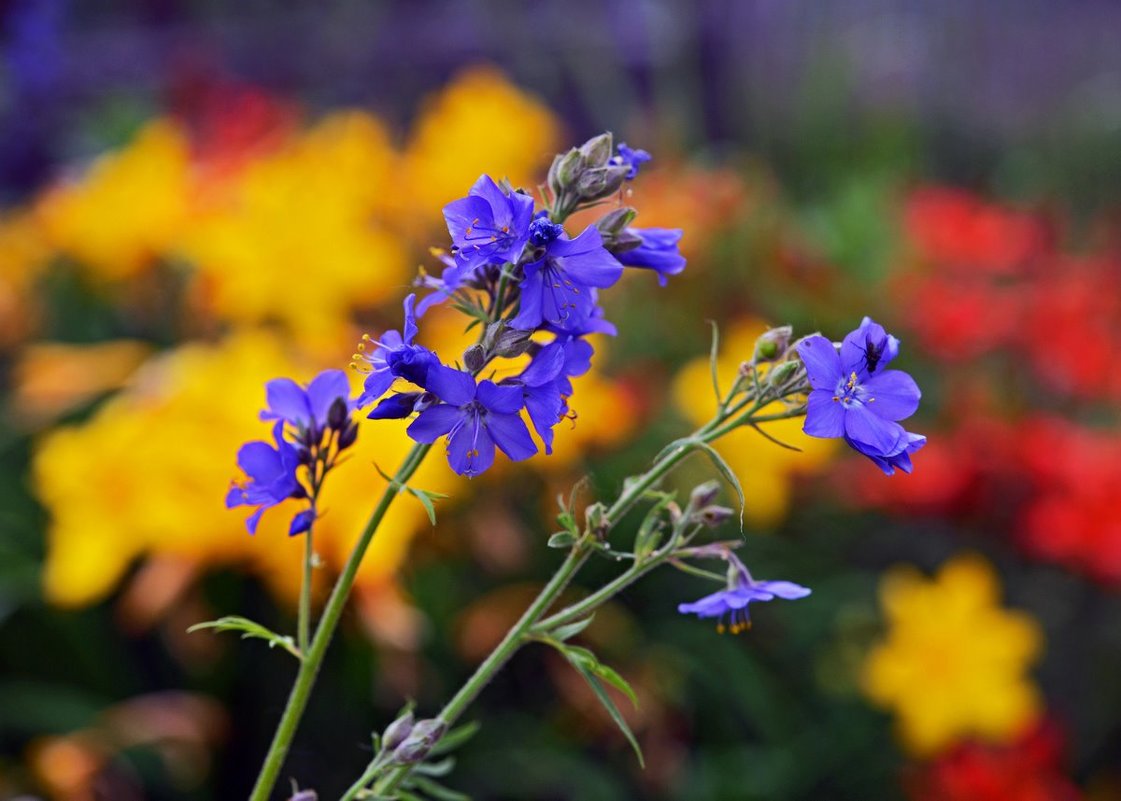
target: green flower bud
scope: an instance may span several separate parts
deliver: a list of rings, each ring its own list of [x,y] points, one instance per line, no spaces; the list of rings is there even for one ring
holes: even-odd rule
[[[792,327],[788,325],[770,329],[758,338],[755,345],[754,356],[755,361],[768,362],[777,360],[785,355],[789,347],[793,331]]]
[[[591,168],[597,168],[605,166],[614,153],[613,134],[606,132],[586,141],[579,149],[586,165]]]

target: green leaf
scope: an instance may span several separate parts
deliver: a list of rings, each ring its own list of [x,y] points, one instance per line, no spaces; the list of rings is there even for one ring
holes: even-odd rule
[[[617,726],[627,739],[634,751],[641,766],[645,767],[644,759],[641,748],[636,738],[617,707],[609,695],[598,677],[598,673],[592,671],[584,662],[576,660],[569,660],[585,680]]]
[[[717,403],[720,404],[723,399],[719,384],[718,371],[719,335],[719,329],[716,321],[710,320],[709,322],[712,328],[712,339],[710,349],[710,370],[712,383]]]
[[[406,485],[405,488],[409,493],[418,499],[424,508],[428,515],[431,525],[436,526],[436,514],[433,501],[445,499],[449,497],[448,495],[441,493],[429,491],[411,487]]]
[[[641,524],[635,539],[634,552],[635,558],[639,560],[652,553],[659,546],[662,536],[662,513],[674,499],[672,495],[661,493],[659,501],[647,513]]]
[[[448,731],[433,747],[428,756],[437,756],[451,752],[466,742],[478,732],[480,725],[476,720]]]
[[[577,536],[569,531],[558,531],[551,535],[546,545],[551,548],[562,549],[571,547],[577,540]]]
[[[448,757],[437,762],[425,762],[417,765],[413,768],[413,772],[432,777],[442,777],[447,775],[451,772],[455,765],[456,761],[454,757]]]
[[[580,646],[564,645],[561,648],[564,652],[575,665],[581,666],[613,686],[629,698],[634,706],[638,708],[638,699],[632,687],[613,669],[601,663],[593,652]]]
[[[562,625],[548,632],[548,636],[557,640],[563,642],[577,635],[587,628],[594,621],[594,614],[585,618],[568,624]]]
[[[274,632],[260,624],[240,616],[225,616],[216,620],[198,623],[188,628],[186,632],[191,633],[206,629],[214,629],[219,632],[230,631],[242,631],[242,639],[251,638],[258,638],[266,640],[269,644],[270,648],[279,645],[297,658],[302,660],[302,656],[292,637],[280,635]]]
[[[724,479],[735,489],[740,506],[740,533],[743,534],[743,520],[746,502],[742,486],[738,478],[724,459],[712,446],[701,442],[696,445],[707,454]]]
[[[463,793],[449,789],[430,779],[413,774],[411,778],[411,783],[419,790],[437,801],[471,801],[471,797]]]

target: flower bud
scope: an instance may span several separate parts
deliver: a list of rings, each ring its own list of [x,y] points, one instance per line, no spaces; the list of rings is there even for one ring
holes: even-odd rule
[[[391,723],[385,730],[382,736],[382,748],[388,751],[394,750],[405,741],[413,730],[415,723],[414,715],[410,710]]]
[[[302,446],[297,449],[297,462],[301,465],[309,465],[311,462],[311,451],[307,448]]]
[[[712,503],[719,495],[721,488],[719,482],[713,480],[702,483],[693,489],[690,496],[690,506],[694,509],[702,509]]]
[[[289,801],[318,801],[318,795],[314,790],[306,789],[304,790],[300,790],[290,797]]]
[[[769,372],[767,376],[767,382],[774,387],[779,387],[784,385],[796,376],[802,368],[802,364],[800,361],[792,360],[775,365]]]
[[[754,358],[756,362],[769,362],[774,361],[784,356],[788,350],[793,332],[792,327],[788,325],[770,329],[758,338],[755,343]]]
[[[447,723],[440,719],[426,719],[416,723],[407,737],[393,752],[393,760],[398,764],[414,764],[422,761],[447,730]]]
[[[344,428],[349,418],[349,411],[347,405],[346,399],[342,397],[337,397],[332,403],[328,410],[327,421],[329,427],[334,430],[338,431]]]
[[[505,327],[496,339],[494,350],[497,356],[505,358],[513,358],[524,354],[529,348],[532,343],[529,336],[534,332]]]
[[[476,344],[469,347],[463,354],[464,364],[467,369],[473,373],[475,373],[482,369],[486,360],[486,356],[483,348],[480,344]]]
[[[605,166],[614,153],[613,136],[609,131],[587,140],[579,149],[585,163],[589,168],[596,168]]]
[[[716,528],[729,520],[736,514],[734,510],[730,508],[716,505],[710,505],[700,510],[695,520],[708,528]]]
[[[356,421],[350,420],[345,427],[340,433],[338,439],[338,449],[341,451],[349,448],[356,442],[358,434],[358,426]]]
[[[576,192],[583,201],[590,202],[611,196],[619,190],[625,181],[629,169],[624,166],[608,166],[585,171],[576,182]]]
[[[548,178],[549,187],[555,195],[560,195],[564,190],[573,185],[585,167],[584,157],[578,149],[574,148],[562,155],[556,156],[549,171]]]
[[[638,214],[634,208],[624,206],[610,212],[596,222],[596,226],[605,237],[617,235],[624,231],[634,220]]]

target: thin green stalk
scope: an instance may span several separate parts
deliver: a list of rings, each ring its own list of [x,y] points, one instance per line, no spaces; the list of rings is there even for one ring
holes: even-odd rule
[[[373,537],[402,486],[411,478],[432,446],[417,443],[410,451],[380,498],[333,588],[313,637],[301,663],[286,706],[250,797],[250,801],[266,801],[273,789],[310,695],[312,688],[354,582],[358,568]]]
[[[306,654],[309,646],[310,632],[310,603],[312,579],[312,564],[314,556],[313,541],[314,524],[305,534],[305,545],[303,563],[303,571],[298,610],[297,641],[301,654]]]

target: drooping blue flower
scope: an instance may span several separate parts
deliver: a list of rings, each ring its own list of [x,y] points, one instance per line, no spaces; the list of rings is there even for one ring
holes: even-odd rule
[[[756,601],[769,601],[779,598],[791,600],[803,598],[811,594],[810,589],[789,581],[773,580],[760,581],[753,579],[749,572],[739,559],[729,552],[726,557],[729,562],[729,575],[727,587],[691,603],[680,603],[677,610],[683,614],[695,614],[701,618],[719,618],[718,631],[724,632],[726,619],[731,633],[738,633],[750,628],[749,603]]]
[[[804,432],[812,436],[826,438],[841,437],[854,449],[870,458],[889,476],[897,469],[911,472],[910,455],[925,445],[925,437],[907,431],[898,422],[911,416],[918,408],[921,392],[911,376],[903,371],[884,369],[898,354],[898,340],[886,334],[883,327],[866,317],[860,327],[846,336],[839,352],[832,342],[819,335],[804,338],[796,347],[805,365],[812,390],[808,398]]]
[[[534,330],[545,325],[564,333],[582,332],[602,312],[597,312],[595,288],[605,288],[617,283],[624,268],[603,246],[601,234],[593,225],[575,238],[559,237],[548,242],[541,258],[525,267],[524,277],[520,283],[520,306],[518,314],[510,323],[512,327],[522,330]]]
[[[650,228],[626,228],[625,234],[639,237],[642,241],[640,246],[616,252],[615,256],[624,266],[647,268],[656,271],[660,285],[666,286],[668,276],[678,274],[684,270],[687,263],[677,246],[683,235],[682,229]]]
[[[428,367],[438,361],[436,355],[428,349],[414,343],[418,330],[415,310],[416,294],[411,294],[404,300],[404,335],[394,330],[385,331],[377,341],[365,336],[363,346],[367,341],[377,346],[372,353],[359,352],[355,357],[369,364],[370,368],[364,383],[363,391],[355,403],[360,409],[382,397],[399,376],[418,386],[423,386]]]
[[[652,156],[647,151],[640,149],[632,149],[622,142],[617,145],[617,154],[608,161],[611,166],[627,166],[629,169],[626,175],[626,180],[633,180],[636,176],[641,165],[652,160]]]
[[[464,265],[473,266],[516,261],[527,240],[530,222],[533,215],[534,201],[530,196],[515,192],[507,193],[488,176],[483,174],[476,182],[466,196],[445,206],[444,215],[453,244],[456,261]]]
[[[424,409],[408,428],[407,433],[416,441],[429,444],[446,435],[448,463],[457,474],[471,476],[479,475],[493,464],[496,445],[513,461],[527,459],[538,451],[519,413],[523,400],[521,388],[514,386],[500,386],[487,379],[477,383],[471,374],[442,365],[436,365],[429,370],[427,389],[441,401]]]
[[[340,370],[328,370],[320,373],[305,388],[288,378],[273,379],[266,384],[266,396],[268,408],[260,413],[260,419],[267,421],[277,420],[289,424],[298,429],[312,432],[313,436],[326,430],[328,423],[328,414],[333,403],[340,398],[346,403],[348,413],[355,408],[355,402],[349,399],[350,387],[346,374]]]
[[[284,420],[278,420],[274,426],[273,432],[276,448],[263,441],[249,442],[240,448],[237,457],[238,464],[247,477],[247,481],[231,486],[225,499],[225,506],[229,508],[245,505],[258,507],[245,523],[249,532],[254,535],[264,511],[290,498],[304,498],[308,493],[296,476],[300,462],[297,448],[284,439]],[[308,531],[314,519],[314,511],[309,509],[296,515],[290,524],[289,535],[295,535]]]
[[[558,336],[555,340],[539,350],[524,371],[515,377],[503,380],[501,385],[521,387],[523,395],[523,403],[534,427],[545,446],[546,454],[551,454],[554,437],[552,428],[569,413],[568,398],[574,393],[570,378],[584,374],[590,369],[590,359],[594,352],[590,343],[576,337]]]

